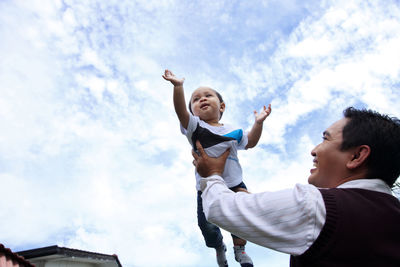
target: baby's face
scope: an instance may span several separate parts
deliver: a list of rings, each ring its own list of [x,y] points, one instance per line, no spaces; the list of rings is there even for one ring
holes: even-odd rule
[[[220,113],[224,111],[225,105],[223,102],[221,103],[215,91],[208,87],[200,87],[194,91],[191,98],[191,108],[194,115],[207,122],[218,122],[220,117]]]

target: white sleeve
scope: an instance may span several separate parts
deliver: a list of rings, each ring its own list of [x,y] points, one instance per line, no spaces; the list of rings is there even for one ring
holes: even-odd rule
[[[189,140],[191,137],[193,133],[196,129],[197,125],[200,120],[199,117],[195,116],[193,116],[190,112],[189,115],[189,120],[188,125],[186,130],[182,125],[180,125],[181,133],[187,136]]]
[[[325,222],[326,212],[324,203],[321,194],[317,188],[311,185],[301,185],[297,184],[295,188],[274,192],[265,192],[253,194],[244,193],[244,192],[235,193],[228,189],[221,177],[216,175],[201,179],[201,185],[203,204],[203,209],[206,216],[207,220],[236,235],[246,240],[268,248],[293,255],[300,255],[306,251],[313,243],[320,233]]]
[[[243,132],[243,135],[241,140],[239,144],[238,145],[238,149],[243,150],[245,150],[248,143],[248,137],[246,132]]]

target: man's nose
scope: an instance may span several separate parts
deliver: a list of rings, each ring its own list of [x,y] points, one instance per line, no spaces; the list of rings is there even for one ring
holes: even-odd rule
[[[319,146],[319,144],[315,146],[311,151],[311,154],[314,158],[316,155],[316,151]]]

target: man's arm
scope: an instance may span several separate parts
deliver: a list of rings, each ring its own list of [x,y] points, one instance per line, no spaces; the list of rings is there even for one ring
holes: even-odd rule
[[[201,185],[203,210],[208,221],[233,234],[254,243],[277,251],[294,255],[301,255],[310,247],[317,238],[320,233],[325,222],[325,207],[320,193],[317,188],[311,185],[298,185],[294,188],[273,192],[265,192],[248,194],[243,192],[235,193],[228,188],[220,176],[214,175],[200,180]]]
[[[189,113],[186,107],[183,84],[184,82],[184,78],[178,79],[172,72],[168,70],[165,70],[165,72],[162,76],[165,80],[169,81],[174,85],[173,100],[175,111],[182,126],[186,129],[187,129],[189,120]]]
[[[246,145],[246,149],[255,147],[261,137],[263,125],[264,120],[270,115],[271,111],[271,105],[270,103],[267,109],[265,105],[262,110],[258,115],[257,111],[254,111],[255,119],[254,125],[250,131],[247,136],[248,138],[248,144]]]
[[[294,188],[275,192],[266,192],[251,194],[241,192],[235,193],[228,188],[221,176],[226,158],[229,154],[225,152],[220,158],[211,158],[206,155],[200,143],[197,140],[196,145],[200,155],[192,151],[194,159],[193,163],[199,173],[203,177],[200,182],[202,192],[203,210],[208,221],[244,239],[262,246],[293,255],[301,255],[311,246],[318,236],[325,222],[325,206],[321,195],[318,189],[311,185],[298,185]]]

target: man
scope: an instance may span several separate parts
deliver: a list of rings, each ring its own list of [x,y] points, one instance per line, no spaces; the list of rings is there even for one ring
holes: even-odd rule
[[[291,254],[291,266],[400,266],[400,201],[391,194],[391,190],[400,173],[400,121],[396,118],[391,118],[373,111],[349,108],[344,111],[344,118],[331,125],[323,134],[323,141],[311,151],[314,165],[308,180],[308,185],[297,185],[292,189],[275,192],[266,192],[254,194],[234,193],[227,188],[220,176],[228,153],[226,151],[220,158],[210,158],[204,152],[200,143],[196,144],[200,154],[193,153],[196,169],[203,178],[201,184],[203,207],[207,220],[236,235],[262,246],[286,253]]]

